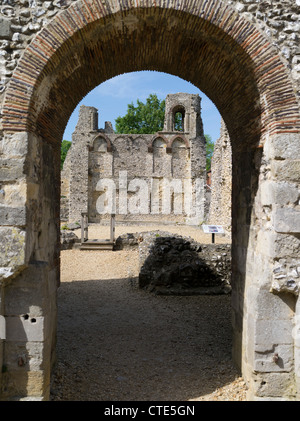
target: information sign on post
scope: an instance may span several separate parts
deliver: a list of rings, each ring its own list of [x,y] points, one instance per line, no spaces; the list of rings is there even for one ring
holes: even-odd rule
[[[224,230],[222,226],[218,225],[202,225],[202,226],[204,233],[212,234],[212,243],[216,242],[215,241],[215,235],[216,233],[223,234],[224,232]]]

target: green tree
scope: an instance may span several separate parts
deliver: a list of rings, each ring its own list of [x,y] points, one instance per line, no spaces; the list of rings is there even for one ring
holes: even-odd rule
[[[119,134],[152,134],[162,130],[164,125],[165,107],[165,100],[159,100],[156,94],[150,94],[145,104],[137,98],[137,104],[135,107],[133,103],[127,105],[127,111],[126,115],[122,117],[120,116],[115,120],[116,124],[115,132]],[[183,118],[180,112],[175,114],[175,131],[182,131]]]
[[[184,131],[183,122],[183,115],[179,112],[178,111],[175,115],[174,120],[175,118],[174,127],[175,131]]]
[[[152,134],[163,129],[165,106],[165,100],[159,100],[156,94],[151,94],[147,99],[145,104],[138,99],[135,107],[133,103],[127,105],[127,114],[123,117],[120,116],[115,120],[116,124],[116,133],[133,134]]]
[[[214,144],[211,138],[211,136],[206,134],[205,136],[206,142],[206,170],[209,170],[211,167],[211,161],[214,149]]]
[[[63,140],[61,146],[61,170],[63,167],[63,165],[68,151],[71,146],[71,142],[67,140]]]

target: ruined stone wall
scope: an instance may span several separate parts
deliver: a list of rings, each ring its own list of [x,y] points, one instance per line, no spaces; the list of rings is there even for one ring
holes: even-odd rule
[[[50,372],[55,359],[56,317],[56,296],[60,277],[59,254],[59,236],[57,230],[57,218],[59,211],[59,202],[49,206],[55,194],[59,173],[59,150],[53,153],[51,146],[41,140],[37,135],[29,134],[26,138],[23,133],[8,137],[10,141],[7,145],[15,158],[10,162],[11,171],[6,172],[7,187],[5,187],[5,196],[10,195],[13,202],[6,201],[7,206],[1,206],[2,217],[6,214],[1,233],[0,263],[2,267],[0,272],[1,298],[1,311],[5,315],[6,329],[5,344],[1,358],[3,358],[1,386],[1,396],[3,400],[16,396],[49,396],[50,388]],[[27,193],[27,204],[14,184],[16,179],[24,183],[24,189]],[[13,167],[17,161],[23,161],[18,173]],[[26,166],[24,157],[27,145],[30,151]],[[11,204],[14,203],[15,211],[11,212]]]
[[[67,155],[65,159],[63,168],[61,172],[61,187],[60,208],[60,217],[61,221],[68,221],[69,217],[69,201],[70,187],[71,165],[71,153],[67,153]]]
[[[232,177],[232,154],[231,145],[228,132],[224,122],[222,119],[221,124],[220,136],[215,145],[211,165],[211,197],[208,220],[209,224],[220,225],[224,226],[225,233],[229,236],[231,236],[231,227]]]
[[[231,262],[231,244],[202,244],[198,243],[190,237],[185,237],[164,231],[156,230],[157,231],[140,232],[123,234],[116,239],[115,250],[121,250],[125,249],[129,250],[138,249],[139,255],[139,286],[157,294],[172,295],[184,295],[225,294],[230,292]]]
[[[120,135],[112,132],[111,124],[107,122],[105,129],[98,129],[98,111],[93,107],[81,106],[78,121],[72,137],[72,145],[67,155],[62,174],[62,195],[69,199],[69,221],[80,221],[82,212],[88,212],[89,222],[100,222],[108,218],[113,214],[117,214],[117,221],[135,221],[193,223],[198,224],[204,220],[205,198],[205,141],[200,113],[200,96],[181,93],[167,96],[166,101],[165,121],[164,130],[155,134]],[[174,131],[174,117],[176,112],[183,112],[183,131]],[[110,185],[114,187],[115,201],[113,208],[108,209],[111,200]],[[61,215],[62,219],[67,213],[63,205]],[[191,201],[191,209],[188,205],[189,194]],[[62,197],[61,204],[65,205],[65,197]]]

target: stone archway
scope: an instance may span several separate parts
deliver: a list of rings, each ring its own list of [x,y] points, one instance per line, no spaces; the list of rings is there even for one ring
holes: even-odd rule
[[[292,284],[290,276],[296,264],[299,227],[296,216],[296,184],[298,180],[299,161],[296,160],[300,128],[299,108],[287,70],[271,43],[248,21],[224,2],[211,0],[183,2],[169,1],[118,2],[112,1],[78,0],[53,18],[30,42],[9,82],[2,111],[3,151],[6,161],[4,180],[7,191],[13,185],[15,201],[6,201],[2,213],[2,226],[9,244],[3,260],[1,307],[6,319],[6,340],[1,343],[2,364],[8,368],[1,378],[3,399],[27,397],[48,399],[50,372],[55,351],[56,307],[56,290],[59,280],[59,261],[58,244],[60,174],[59,169],[60,141],[69,116],[81,98],[101,82],[118,74],[140,70],[159,70],[179,76],[190,81],[211,98],[221,113],[230,134],[233,154],[233,266],[232,293],[234,340],[234,357],[249,385],[250,398],[299,398],[299,373],[294,367],[299,365],[299,349],[295,345],[292,332],[298,289],[297,278]],[[26,355],[30,363],[18,365],[18,354]],[[284,200],[280,194],[283,188],[286,193]]]

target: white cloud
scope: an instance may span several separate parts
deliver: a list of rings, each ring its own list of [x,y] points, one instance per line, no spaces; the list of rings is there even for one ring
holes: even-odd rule
[[[134,102],[138,99],[144,102],[151,93],[155,93],[160,99],[164,99],[169,92],[170,94],[170,83],[168,79],[172,78],[172,76],[154,71],[143,71],[141,72],[136,72],[120,75],[108,80],[97,87],[97,94],[108,97],[122,99],[130,99]],[[176,79],[180,82],[179,78]]]
[[[149,72],[134,72],[120,75],[108,80],[97,87],[97,94],[113,98],[124,99],[132,98],[133,102],[137,99],[144,100],[149,96],[149,94],[154,92],[160,97],[165,97],[165,91],[160,89],[154,88],[153,84],[157,85],[157,84]]]

